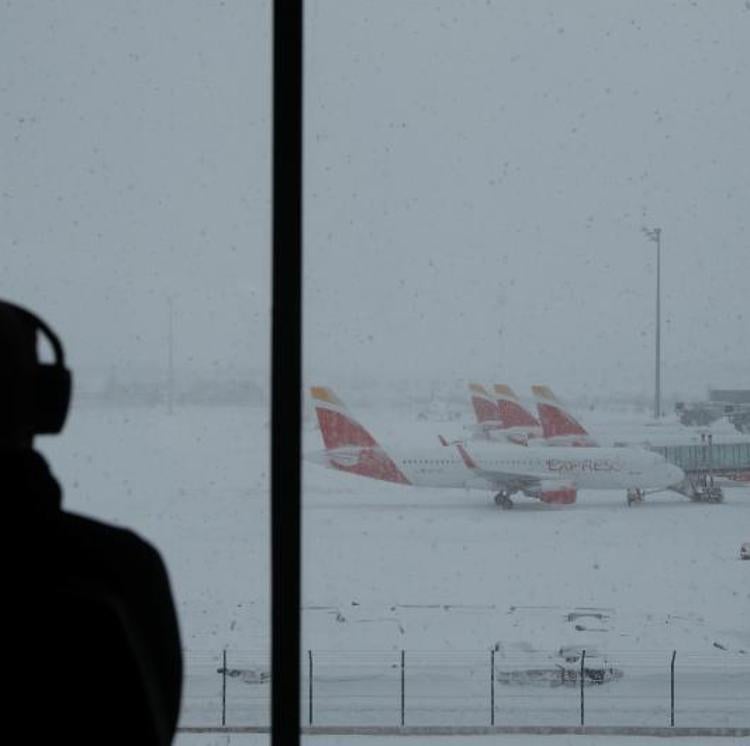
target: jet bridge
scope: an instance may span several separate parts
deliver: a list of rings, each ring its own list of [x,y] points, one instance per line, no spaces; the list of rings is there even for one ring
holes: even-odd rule
[[[651,450],[660,454],[669,462],[680,467],[686,473],[686,479],[680,490],[693,500],[709,502],[722,502],[723,494],[720,484],[722,480],[744,481],[750,483],[750,442],[713,444],[709,438],[704,444],[692,445],[651,446]]]

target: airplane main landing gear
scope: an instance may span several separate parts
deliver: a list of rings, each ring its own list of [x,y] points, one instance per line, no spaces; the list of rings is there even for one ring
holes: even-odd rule
[[[639,504],[643,502],[644,496],[644,491],[640,489],[636,488],[632,488],[627,490],[626,498],[628,507],[634,504]]]
[[[506,491],[500,491],[495,495],[494,500],[496,504],[503,509],[507,510],[513,508],[513,503],[510,497],[510,494]]]

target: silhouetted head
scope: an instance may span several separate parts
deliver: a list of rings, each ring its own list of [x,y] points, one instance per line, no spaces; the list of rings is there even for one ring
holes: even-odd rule
[[[40,434],[54,434],[60,432],[64,424],[69,406],[71,390],[71,375],[64,363],[64,353],[59,339],[45,323],[31,312],[15,305],[0,300],[0,449],[30,447],[34,436]],[[40,363],[36,344],[40,333],[48,340],[55,358],[52,363]]]

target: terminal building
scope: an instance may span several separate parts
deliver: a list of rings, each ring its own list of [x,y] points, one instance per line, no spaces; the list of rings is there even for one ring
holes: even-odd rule
[[[722,417],[726,417],[729,422],[740,432],[750,433],[750,389],[709,389],[707,400],[695,402],[678,402],[675,407],[676,413],[685,426],[708,425]]]

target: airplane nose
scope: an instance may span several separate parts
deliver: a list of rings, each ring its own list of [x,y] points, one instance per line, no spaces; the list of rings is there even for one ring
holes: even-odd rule
[[[670,486],[676,485],[681,483],[685,479],[685,475],[682,469],[673,464],[669,464],[668,467],[669,470]]]

